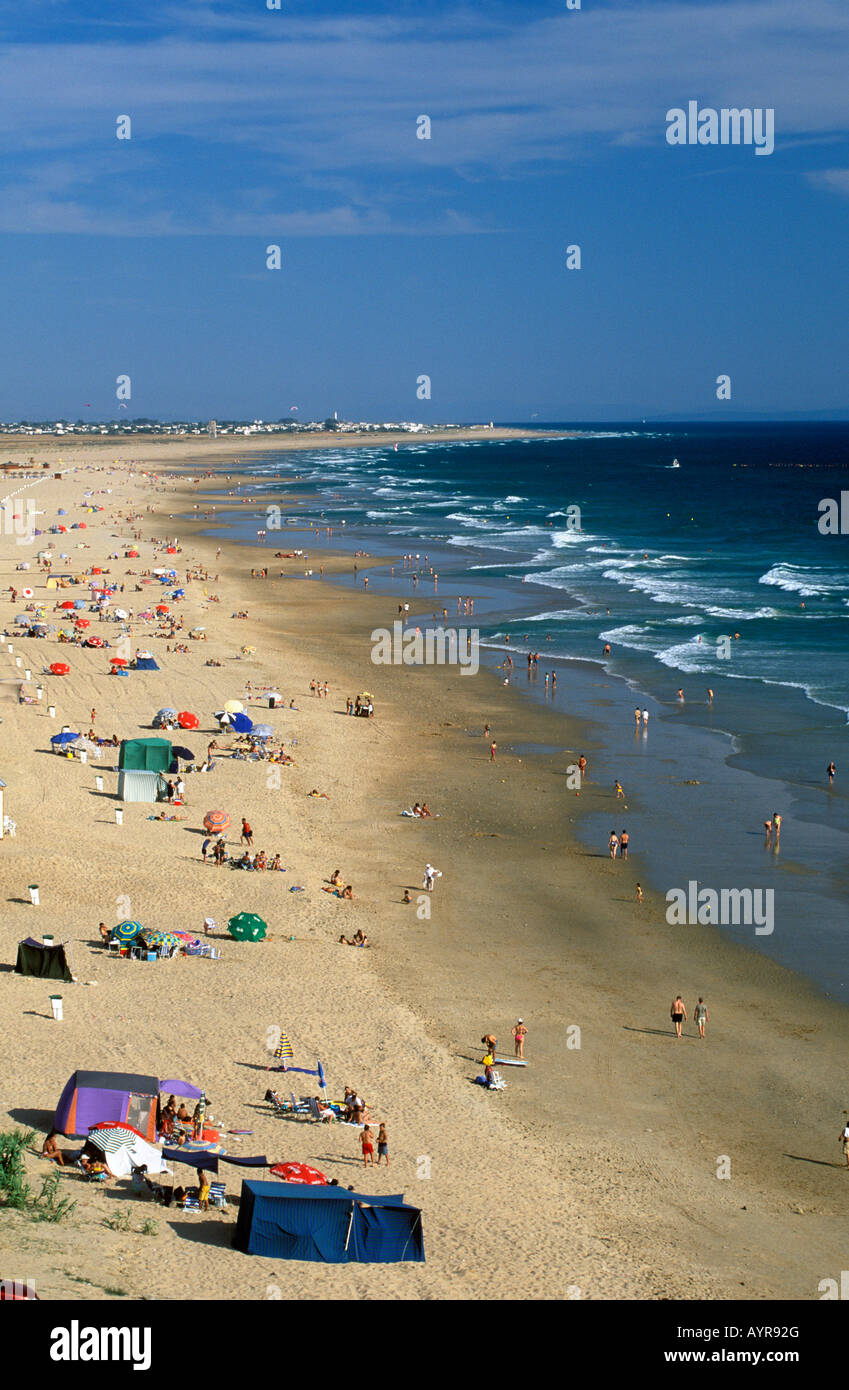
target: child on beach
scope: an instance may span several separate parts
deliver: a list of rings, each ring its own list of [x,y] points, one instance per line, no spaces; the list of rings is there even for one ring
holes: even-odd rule
[[[694,1020],[697,1026],[700,1039],[705,1039],[705,1027],[709,1017],[708,1009],[704,1002],[703,997],[700,996],[694,1011]]]
[[[636,898],[638,903],[643,903],[643,892],[639,881],[636,885]]]
[[[210,1190],[210,1181],[207,1171],[198,1168],[197,1173],[199,1183],[198,1200],[200,1209],[205,1212],[208,1210],[208,1202]]]

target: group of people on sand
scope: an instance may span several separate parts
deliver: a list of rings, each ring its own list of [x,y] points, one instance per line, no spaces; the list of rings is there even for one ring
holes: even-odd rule
[[[674,1026],[676,1037],[680,1039],[682,1035],[682,1024],[687,1021],[687,1011],[682,998],[679,993],[672,1002],[670,1009],[670,1016]],[[699,1039],[704,1039],[706,1035],[706,1025],[709,1020],[709,1011],[702,996],[699,997],[694,1009],[694,1021],[697,1027]]]

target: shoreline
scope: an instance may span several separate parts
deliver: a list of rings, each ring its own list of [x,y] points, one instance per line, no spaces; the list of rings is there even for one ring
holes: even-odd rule
[[[617,893],[633,885],[639,857],[626,869],[579,847],[556,760],[504,756],[491,768],[478,730],[488,718],[502,748],[517,742],[577,746],[585,727],[557,712],[520,701],[487,670],[470,682],[450,672],[371,667],[367,632],[393,615],[385,597],[298,578],[252,583],[245,573],[258,548],[222,542],[222,575],[252,614],[242,631],[257,639],[259,665],[279,660],[300,706],[298,784],[333,785],[331,806],[288,799],[279,812],[257,791],[258,814],[274,815],[311,867],[345,858],[375,950],[350,959],[331,934],[344,908],[313,889],[303,902],[280,904],[297,927],[295,975],[286,966],[285,928],[266,948],[228,946],[216,986],[226,988],[233,1019],[204,1021],[192,1042],[167,978],[162,999],[145,997],[144,1025],[154,1033],[148,1067],[206,1062],[210,1092],[257,1093],[233,1060],[245,1057],[245,1018],[279,1021],[281,994],[301,995],[320,1047],[317,1012],[341,1057],[353,1047],[370,1093],[391,1097],[390,1126],[402,1137],[390,1180],[424,1208],[427,1266],[368,1273],[285,1266],[286,1281],[307,1297],[490,1297],[496,1279],[510,1292],[516,1258],[524,1265],[526,1297],[559,1298],[570,1284],[592,1298],[817,1297],[817,1279],[841,1266],[837,1234],[836,1147],[846,1010],[822,1000],[791,972],[698,928],[678,932]],[[470,1045],[484,1027],[507,1033],[517,1005],[530,1026],[528,1070],[497,1097],[467,1085],[479,1061]],[[97,1059],[53,1057],[56,1032],[36,1019],[21,1018],[22,1060],[15,1056],[11,1086],[54,1099],[70,1071]],[[677,986],[704,991],[715,1012],[705,1050],[691,1037],[679,1047],[669,1036],[665,1004]],[[273,1261],[244,1260],[222,1244],[207,1249],[211,1284],[234,1283],[233,1297],[260,1297]],[[425,855],[444,869],[430,924],[414,924],[397,903],[405,882],[416,888]],[[80,818],[80,839],[99,846],[101,876],[119,888],[129,871],[112,862],[121,845],[115,829],[94,830]],[[341,692],[363,680],[375,691],[378,718],[367,723],[336,718]],[[69,869],[26,840],[22,814],[17,841],[6,842],[39,876]],[[173,885],[174,901],[195,903],[211,872],[191,865]],[[31,909],[11,904],[3,935],[5,957],[32,922]],[[73,930],[82,932],[108,887],[101,881],[85,885]],[[481,1177],[481,1156],[488,1170],[502,1174],[512,1205],[494,1209]],[[426,825],[401,821],[398,810],[422,794],[441,817]],[[127,1055],[126,1031],[105,1018],[102,1046],[110,1062]],[[93,956],[114,999],[128,980],[128,965]],[[78,1048],[95,1020],[74,1020],[69,1008],[61,1043]],[[216,546],[182,522],[183,551],[211,557]],[[304,681],[333,676],[330,708],[311,702]],[[133,1251],[135,1288],[149,1287],[153,1254]],[[207,995],[200,962],[186,962],[181,988]],[[7,975],[9,995],[31,1009],[32,983]],[[415,1158],[424,1149],[433,1159],[433,1182],[415,1183]],[[607,810],[609,794],[591,783],[580,807]],[[192,1243],[167,1237],[177,1279]],[[334,1137],[286,1125],[325,1155]],[[169,529],[159,493],[144,531]],[[211,652],[234,644],[221,614]],[[716,1158],[731,1155],[733,1181],[717,1182]],[[229,982],[231,970],[252,995],[246,1005]],[[567,1029],[581,1028],[582,1048],[568,1048]],[[552,1242],[552,1202],[565,1241]],[[66,777],[69,807],[86,807]],[[798,1222],[799,1246],[787,1241],[787,1221]],[[97,1260],[76,1241],[73,1262]],[[75,1233],[69,1225],[54,1233],[61,1248]],[[286,980],[264,978],[278,958]],[[101,1234],[113,1259],[122,1242]],[[79,493],[84,477],[55,485]],[[356,978],[369,1005],[349,996]],[[133,873],[151,892],[151,875],[143,868]],[[139,817],[139,844],[154,844]],[[430,1115],[421,1105],[422,1084],[432,1098]],[[25,753],[6,748],[7,766]],[[73,697],[84,708],[89,686]],[[168,686],[180,668],[169,661]]]

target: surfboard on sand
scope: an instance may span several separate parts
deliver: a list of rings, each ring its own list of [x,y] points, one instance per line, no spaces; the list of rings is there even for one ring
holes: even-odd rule
[[[503,1065],[524,1067],[527,1066],[527,1061],[522,1059],[514,1058],[504,1058],[496,1056],[494,1059],[494,1065]]]

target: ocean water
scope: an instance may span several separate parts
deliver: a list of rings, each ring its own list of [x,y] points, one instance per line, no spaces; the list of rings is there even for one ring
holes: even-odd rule
[[[430,598],[457,623],[456,594],[476,596],[475,623],[495,663],[514,652],[516,682],[536,698],[547,698],[540,672],[578,659],[609,681],[609,696],[600,698],[597,679],[586,684],[583,713],[604,724],[602,771],[616,775],[645,749],[620,742],[622,730],[633,740],[633,705],[651,705],[653,744],[662,740],[672,786],[693,778],[692,764],[716,769],[715,823],[692,851],[692,863],[703,875],[720,863],[726,884],[764,870],[762,847],[723,840],[724,804],[735,798],[750,837],[779,803],[785,815],[784,879],[795,869],[795,892],[785,887],[785,913],[803,913],[812,930],[827,915],[829,940],[813,943],[808,929],[750,943],[811,974],[826,989],[849,999],[849,957],[844,949],[849,837],[849,535],[820,534],[820,502],[849,486],[849,423],[653,427],[533,426],[540,432],[527,440],[430,443],[413,438],[401,445],[270,455],[248,466],[264,480],[249,491],[258,503],[255,518],[230,518],[244,536],[265,525],[262,508],[273,501],[294,518],[279,536],[270,531],[266,548],[310,547],[303,517],[334,528],[333,545],[417,556],[418,586],[410,570],[374,571],[370,591],[391,590],[399,599]],[[659,884],[677,882],[669,854],[658,847],[647,870]],[[307,490],[320,497],[304,509],[287,499]],[[530,649],[541,654],[530,680],[522,654]],[[838,766],[838,781],[829,789],[824,768],[832,758]],[[546,437],[545,428],[575,429],[574,438]],[[776,880],[773,861],[764,882]],[[431,566],[440,576],[435,594]]]

